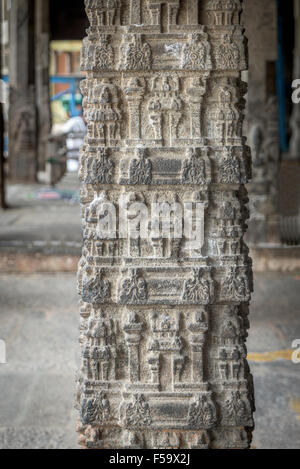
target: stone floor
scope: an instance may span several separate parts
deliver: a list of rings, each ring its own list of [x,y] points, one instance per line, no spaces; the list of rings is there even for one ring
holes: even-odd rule
[[[74,274],[61,274],[0,275],[0,337],[6,340],[8,365],[0,365],[0,448],[76,448],[76,437],[75,430],[76,414],[73,409],[74,395],[74,377],[78,362],[78,309]],[[254,448],[300,448],[300,366],[291,362],[291,343],[300,336],[300,277],[287,274],[256,274],[256,291],[252,305],[251,319],[252,327],[249,339],[249,356],[256,386],[256,428],[253,444]]]
[[[70,173],[53,189],[42,184],[28,185],[8,185],[7,190],[7,198],[9,209],[0,213],[0,252],[5,252],[32,253],[41,252],[48,255],[59,254],[79,255],[81,248],[81,223],[79,203],[79,183],[77,174]]]

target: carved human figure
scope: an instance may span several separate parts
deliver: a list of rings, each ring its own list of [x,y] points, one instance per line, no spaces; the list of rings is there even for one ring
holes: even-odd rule
[[[120,301],[124,304],[138,304],[142,303],[146,301],[148,297],[147,286],[146,282],[137,270],[138,269],[130,269],[129,273],[129,277],[121,281],[120,288]]]
[[[140,34],[134,33],[136,34],[128,34],[124,35],[122,44],[120,48],[120,57],[119,70],[150,70],[152,65],[152,52],[150,47],[148,43],[144,40],[144,36]]]
[[[211,49],[206,34],[192,33],[189,37],[187,42],[184,46],[182,50],[181,68],[191,70],[209,70],[212,68],[211,57]]]
[[[184,161],[182,171],[182,182],[188,184],[195,184],[202,185],[207,182],[206,177],[207,177],[206,170],[206,161],[202,158],[201,153],[199,149],[188,149],[187,152],[187,156],[188,158]]]
[[[137,157],[132,160],[130,164],[130,170],[129,168],[130,178],[130,184],[136,185],[140,184],[144,185],[145,184],[151,184],[152,180],[152,165],[150,160],[146,158],[146,154],[145,149],[139,148],[136,151],[136,155]]]
[[[249,282],[247,276],[244,272],[238,272],[238,269],[235,267],[231,267],[224,281],[223,286],[223,292],[225,297],[232,300],[237,301],[249,301],[250,297],[250,293]]]
[[[252,419],[251,416],[251,408],[248,399],[244,399],[239,391],[232,391],[229,396],[225,403],[225,406],[223,412],[223,421],[226,425],[239,426],[243,426],[252,425],[249,423]]]
[[[95,304],[99,304],[104,303],[110,300],[111,294],[111,286],[109,281],[103,278],[104,273],[102,270],[96,274],[96,276],[90,279],[86,279],[83,283],[82,292],[82,298],[84,302]]]
[[[110,43],[110,35],[103,34],[99,36],[99,42],[95,45],[94,66],[94,70],[112,70],[114,67],[114,50]]]
[[[114,168],[115,166],[113,161],[109,157],[108,151],[105,149],[101,149],[98,153],[98,157],[97,159],[93,157],[89,158],[87,165],[87,176],[85,179],[85,183],[98,184],[112,184],[113,182]]]
[[[183,300],[190,303],[195,304],[200,304],[207,305],[213,300],[214,296],[214,283],[209,273],[206,274],[206,279],[203,269],[195,268],[193,271],[193,277],[185,281],[184,287]]]
[[[217,421],[216,408],[214,404],[209,396],[205,394],[200,394],[196,396],[194,402],[190,404],[188,419],[188,423],[191,428],[196,429],[208,429],[213,428]]]
[[[95,397],[90,399],[83,399],[81,407],[81,420],[83,424],[87,425],[91,424],[96,423],[100,424],[104,422],[108,419],[110,412],[110,405],[105,392],[101,391],[99,394],[95,395]]]

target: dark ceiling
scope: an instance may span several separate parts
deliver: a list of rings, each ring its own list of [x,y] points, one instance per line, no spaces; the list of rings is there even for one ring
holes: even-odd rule
[[[50,13],[51,35],[51,40],[82,40],[86,34],[85,32],[89,25],[89,24],[84,7],[84,0],[50,0]]]

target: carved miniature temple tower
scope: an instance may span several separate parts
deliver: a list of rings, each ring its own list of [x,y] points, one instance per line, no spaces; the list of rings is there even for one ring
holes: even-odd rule
[[[247,227],[247,195],[244,185],[251,176],[250,152],[242,133],[245,87],[240,73],[247,68],[246,46],[240,21],[241,0],[109,0],[105,1],[85,0],[86,8],[91,25],[83,45],[82,68],[88,72],[82,87],[88,132],[82,152],[80,169],[84,246],[79,268],[78,287],[81,297],[81,327],[82,365],[78,382],[79,433],[81,446],[87,448],[145,449],[248,448],[251,441],[254,405],[252,379],[247,362],[245,344],[248,326],[248,310],[252,287],[251,263],[243,237]],[[192,207],[191,225],[196,219],[194,207],[197,202],[203,207],[202,229],[204,241],[197,250],[182,228],[184,207]],[[169,209],[171,235],[167,238],[160,229],[166,220],[162,217],[148,217],[154,205]],[[150,231],[149,237],[137,236],[146,230]]]

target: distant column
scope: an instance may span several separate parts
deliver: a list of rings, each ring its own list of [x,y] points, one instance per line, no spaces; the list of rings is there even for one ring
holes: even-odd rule
[[[36,0],[35,5],[35,20],[36,30],[35,34],[36,40],[36,95],[37,115],[38,137],[37,147],[38,153],[38,166],[39,170],[44,170],[47,157],[46,154],[47,143],[48,137],[51,131],[50,89],[49,86],[49,68],[50,56],[49,52],[50,28],[50,15],[49,0]]]
[[[3,108],[3,104],[0,98],[0,208],[6,208],[5,193],[5,186],[4,159],[4,125]],[[0,11],[0,70],[2,73],[2,46],[1,42],[2,34],[2,20],[1,9]]]
[[[248,141],[251,147],[253,164],[253,177],[249,189],[251,205],[251,216],[247,238],[248,242],[254,245],[258,243],[280,243],[279,216],[279,183],[280,159],[279,117],[276,84],[276,64],[278,56],[277,48],[277,0],[253,0],[244,4],[244,19],[249,48],[248,101],[248,111],[246,115],[246,121]]]
[[[300,105],[295,103],[294,103],[292,116],[291,121],[292,135],[290,144],[289,159],[293,159],[295,160],[300,159]],[[294,80],[300,79],[300,0],[294,0],[294,6],[295,28],[295,36],[294,59],[294,73],[293,71]]]
[[[34,20],[34,0],[15,0],[11,2],[10,25],[10,97],[9,120],[9,163],[10,177],[13,181],[20,182],[33,182],[36,180],[37,168],[37,116],[35,98],[35,51]]]

